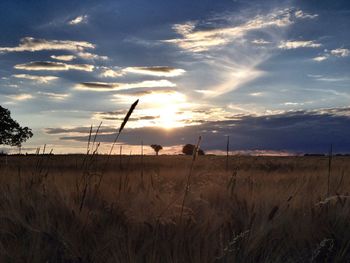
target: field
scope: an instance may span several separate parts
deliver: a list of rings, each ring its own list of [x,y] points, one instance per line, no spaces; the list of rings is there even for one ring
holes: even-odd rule
[[[0,162],[0,262],[350,262],[350,204],[348,200],[350,163],[348,157],[262,157],[231,156],[226,167],[226,156],[199,156],[194,162],[191,156],[113,156],[107,161],[108,157],[96,155],[40,155],[36,156],[1,156]]]

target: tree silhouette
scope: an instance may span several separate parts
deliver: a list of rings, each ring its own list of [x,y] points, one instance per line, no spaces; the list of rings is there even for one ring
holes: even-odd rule
[[[154,144],[153,144],[149,146],[156,152],[156,155],[158,155],[158,152],[164,148],[160,145]]]
[[[187,144],[183,146],[182,152],[186,155],[193,155],[193,153],[195,149],[196,146],[192,144]],[[202,149],[198,149],[198,155],[205,155],[204,151]]]
[[[11,118],[11,114],[9,110],[4,108],[0,105],[0,145],[18,146],[20,147],[22,143],[33,136],[33,133],[30,131],[32,130],[27,127],[21,127],[16,121]]]

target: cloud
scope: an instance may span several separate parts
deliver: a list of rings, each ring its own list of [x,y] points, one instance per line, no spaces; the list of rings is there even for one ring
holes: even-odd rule
[[[185,73],[185,70],[166,66],[155,66],[151,67],[128,67],[122,70],[124,72],[139,74],[148,75],[162,77],[173,77],[181,75]]]
[[[58,79],[58,77],[54,76],[40,76],[36,75],[22,74],[14,74],[16,75],[11,75],[16,78],[32,80],[37,82],[40,83],[45,84],[43,83],[48,83],[50,82]]]
[[[86,71],[90,72],[93,71],[94,67],[93,65],[85,64],[68,64],[60,62],[41,61],[39,62],[31,62],[23,64],[18,64],[13,67],[16,69],[26,70],[31,71],[58,71],[77,70]]]
[[[253,64],[252,66],[247,65],[241,66],[237,65],[235,69],[230,72],[228,72],[226,76],[227,80],[223,84],[219,85],[210,90],[213,92],[211,93],[206,94],[206,97],[215,97],[229,92],[233,90],[234,90],[240,86],[253,80],[263,75],[264,73],[263,71],[255,69],[256,65]]]
[[[39,95],[50,98],[50,99],[59,100],[65,100],[68,96],[69,98],[69,94],[56,93],[44,92],[38,92]]]
[[[331,50],[331,54],[338,57],[346,57],[350,55],[350,51],[349,49],[341,48],[336,48],[338,49]]]
[[[281,43],[289,26],[293,24],[302,17],[298,17],[294,14],[296,9],[289,8],[284,9],[276,9],[264,14],[253,15],[247,14],[239,17],[235,14],[224,13],[208,19],[205,21],[189,21],[185,23],[173,25],[173,30],[179,35],[175,38],[166,40],[162,42],[173,44],[191,54],[194,61],[198,66],[197,72],[205,68],[205,72],[198,72],[205,77],[192,84],[195,90],[203,94],[204,98],[216,97],[233,91],[238,89],[244,85],[266,74],[266,72],[262,71],[260,65],[270,58],[275,52],[274,45],[268,45],[271,43]],[[263,37],[259,39],[251,38],[255,36]],[[265,48],[257,48],[258,45]],[[208,73],[213,75],[209,78]],[[288,48],[290,44],[286,44]],[[208,81],[205,82],[206,77]]]
[[[295,11],[295,17],[303,19],[313,19],[318,17],[318,14],[312,14],[306,13],[301,10],[299,10]]]
[[[171,104],[185,102],[186,100],[186,96],[180,92],[172,90],[145,90],[143,91],[139,91],[127,94],[118,94],[112,95],[116,98],[121,99],[127,102],[131,100],[131,99],[135,99],[137,98],[142,99],[143,104],[152,104],[150,105],[163,104],[165,100],[169,106]]]
[[[182,69],[175,68],[167,66],[152,66],[150,67],[132,67],[122,68],[124,69],[119,68],[115,70],[107,67],[102,68],[101,77],[110,77],[110,78],[123,76],[129,73],[144,75],[154,76],[159,77],[174,77],[179,76],[185,73],[186,71]]]
[[[52,40],[38,39],[31,37],[26,37],[21,39],[19,45],[15,47],[0,47],[0,52],[22,52],[26,51],[31,52],[47,50],[61,50],[76,51],[81,51],[87,49],[94,49],[95,45],[85,41],[80,41],[58,40]]]
[[[34,98],[31,94],[17,94],[15,95],[11,95],[7,96],[8,98],[18,101],[23,101],[28,100]]]
[[[84,51],[86,52],[79,52],[75,54],[83,59],[88,60],[106,60],[110,59],[106,56],[103,56],[95,54],[88,52]]]
[[[79,16],[73,19],[68,22],[69,25],[76,25],[84,23],[87,23],[88,19],[88,16],[86,15],[82,15],[80,16]]]
[[[171,130],[171,136],[169,136],[169,132],[157,127],[129,128],[125,129],[121,139],[121,143],[134,145],[139,144],[139,138],[143,138],[144,144],[150,144],[156,142],[164,146],[181,145],[188,143],[194,143],[200,134],[202,137],[202,146],[204,150],[224,150],[226,146],[226,136],[229,135],[232,142],[231,147],[232,150],[276,150],[274,151],[286,150],[294,152],[327,152],[330,144],[333,143],[334,149],[339,152],[346,151],[350,148],[350,139],[348,135],[350,132],[350,107],[344,108],[321,109],[310,111],[294,111],[261,116],[248,115],[242,116],[233,116],[233,118],[223,121],[210,121],[197,125],[175,128]],[[88,132],[80,136],[71,136],[62,134],[61,140],[69,140],[86,142],[88,138]],[[98,136],[97,141],[106,142],[112,142],[115,137],[115,133]]]
[[[104,68],[103,66],[102,71],[100,75],[101,77],[110,78],[114,78],[122,76],[126,73],[124,72],[120,69],[116,70],[105,67]]]
[[[163,42],[175,44],[180,47],[180,48],[194,52],[200,52],[207,51],[213,48],[223,46],[241,38],[251,31],[256,30],[260,30],[272,27],[276,27],[279,28],[291,25],[293,22],[290,9],[283,9],[264,15],[258,15],[244,23],[239,25],[204,30],[198,29],[199,25],[198,22],[191,21],[183,24],[174,24],[173,29],[182,37],[174,39],[166,40]]]
[[[75,86],[75,89],[81,90],[100,91],[104,91],[125,90],[137,88],[153,88],[160,87],[158,88],[167,87],[174,87],[177,85],[176,84],[167,80],[154,80],[146,81],[131,83],[117,83],[95,82],[84,82],[80,83]]]
[[[258,97],[256,96],[261,96],[265,93],[261,92],[255,92],[248,94],[251,96]]]
[[[90,132],[91,127],[90,126],[86,126],[84,127],[80,127],[62,128],[46,128],[45,131],[48,134],[54,135],[55,134],[59,134],[76,133],[87,134],[87,136]],[[116,132],[116,128],[103,126],[99,131],[101,133],[112,133]]]
[[[319,56],[315,57],[314,56],[313,60],[319,62],[326,60],[327,60],[328,56],[324,55]]]
[[[267,45],[272,43],[263,39],[254,39],[256,40],[252,40],[251,43],[258,45]]]
[[[96,112],[93,116],[97,119],[106,120],[124,120],[124,119],[126,112],[127,111],[114,111],[110,112]],[[161,116],[157,115],[146,115],[142,114],[142,111],[136,111],[133,113],[133,117],[132,121],[147,120],[155,120],[159,118]]]
[[[317,48],[323,46],[321,45],[323,44],[317,43],[314,41],[282,41],[278,47],[278,48],[283,49],[289,49],[306,48]]]
[[[303,103],[293,102],[287,102],[283,103],[283,105],[288,106],[296,106],[303,105]]]
[[[97,46],[89,42],[83,41],[55,40],[37,39],[32,37],[25,37],[20,40],[20,44],[15,47],[0,47],[0,53],[15,52],[23,52],[25,51],[32,52],[48,50],[65,50],[70,51],[75,53],[75,55],[63,55],[59,56],[53,55],[50,57],[57,60],[66,61],[70,61],[76,58],[77,56],[83,59],[88,60],[108,60],[108,56],[103,56],[91,53],[86,51],[86,49],[93,49]]]
[[[77,56],[71,55],[62,55],[58,56],[54,55],[51,55],[51,58],[62,61],[71,61],[77,58],[75,57]]]
[[[348,81],[349,79],[349,77],[337,76],[331,76],[315,75],[308,75],[309,77],[319,81],[333,82],[344,81]]]

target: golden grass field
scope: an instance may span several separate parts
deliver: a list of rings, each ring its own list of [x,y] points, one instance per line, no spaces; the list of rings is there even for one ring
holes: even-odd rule
[[[191,156],[112,156],[106,165],[107,156],[95,155],[40,155],[36,156],[0,156],[0,262],[350,262],[350,204],[348,200],[350,163],[348,157],[332,157],[329,190],[328,196],[329,157],[263,157],[231,156],[226,171],[226,156],[200,156],[193,162]],[[186,185],[188,190],[185,198]]]

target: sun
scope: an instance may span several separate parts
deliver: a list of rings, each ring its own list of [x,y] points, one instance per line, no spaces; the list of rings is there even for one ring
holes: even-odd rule
[[[180,110],[177,106],[176,104],[172,105],[169,105],[171,106],[165,105],[166,106],[160,108],[161,113],[159,116],[158,122],[158,126],[159,126],[165,129],[170,130],[170,129],[183,126],[182,120],[181,119],[178,114],[179,110]]]
[[[139,99],[139,104],[143,107],[136,110],[136,118],[139,119],[128,126],[134,128],[145,127],[157,127],[169,130],[174,128],[186,126],[188,121],[192,117],[190,113],[191,105],[187,100],[186,95],[180,92],[172,90],[153,90],[144,92],[133,94],[131,99],[129,95],[117,95],[118,99],[123,102],[128,102],[137,98]]]
[[[152,111],[154,115],[158,115],[160,117],[154,120],[154,126],[156,126],[169,130],[173,128],[180,127],[184,127],[184,119],[190,116],[184,116],[184,114],[180,114],[184,108],[188,107],[187,99],[185,95],[179,92],[175,91],[164,91],[160,92],[152,92],[142,97],[141,100],[142,101],[150,106]]]

